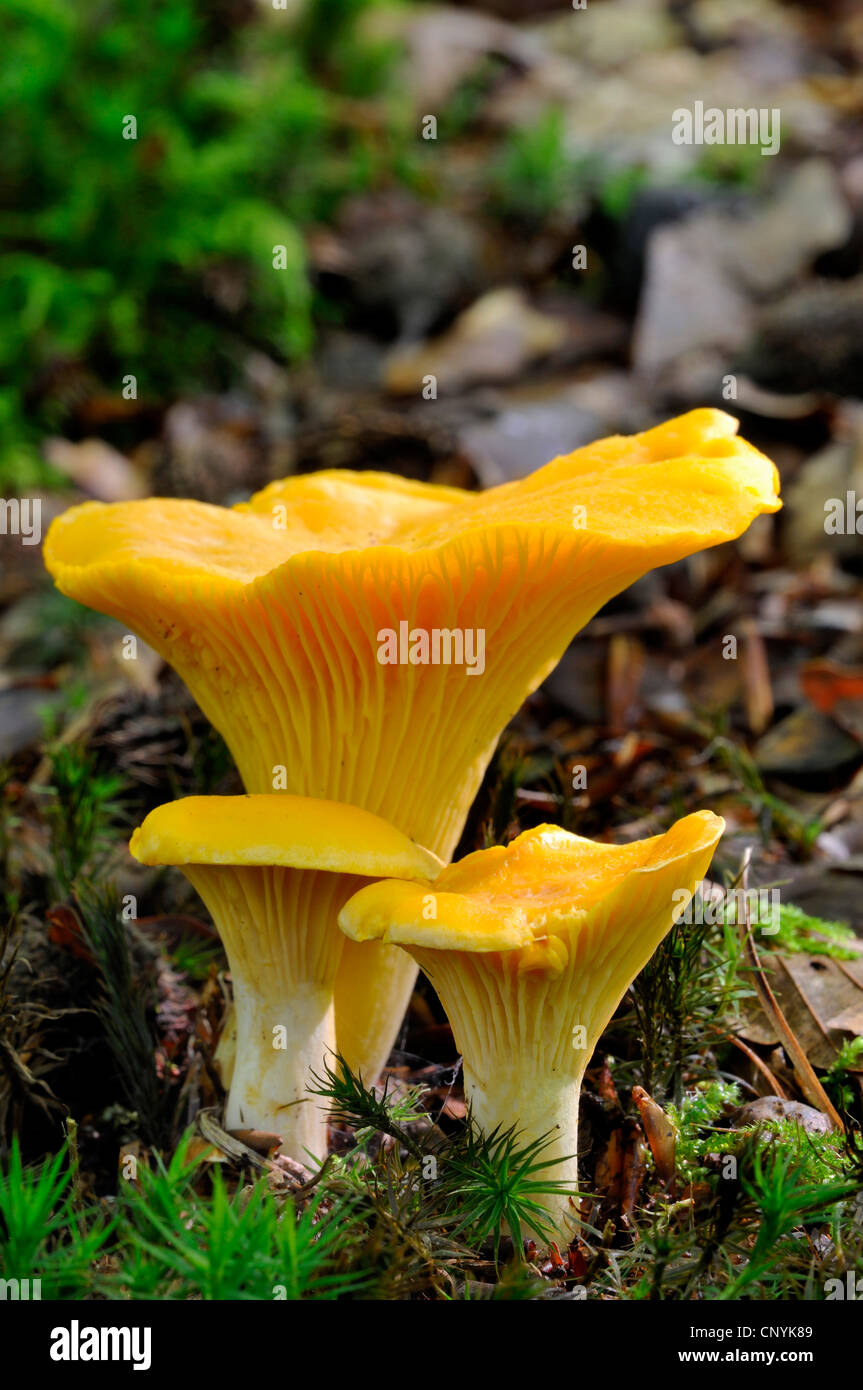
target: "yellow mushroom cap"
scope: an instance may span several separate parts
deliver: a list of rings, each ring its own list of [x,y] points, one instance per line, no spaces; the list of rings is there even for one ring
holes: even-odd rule
[[[327,1150],[326,1115],[321,1105],[309,1103],[307,1087],[336,1048],[334,986],[345,943],[337,927],[337,913],[348,896],[369,880],[385,874],[434,879],[442,862],[380,817],[354,806],[282,793],[191,797],[156,807],[133,833],[129,850],[141,864],[179,866],[208,908],[225,947],[233,981],[237,1042],[226,1115],[228,1128],[261,1128],[280,1135],[285,1152],[323,1158]],[[362,998],[363,980],[355,980],[355,1013],[360,1020],[377,1005]]]
[[[115,565],[123,576],[158,559],[163,577],[206,576],[214,587],[248,584],[269,574],[292,556],[395,547],[410,553],[446,545],[478,533],[506,527],[549,527],[571,541],[574,506],[585,507],[583,531],[613,542],[615,549],[651,550],[651,564],[656,565],[739,534],[759,512],[778,510],[779,473],[768,459],[736,435],[737,421],[720,410],[698,409],[633,437],[613,436],[561,456],[522,479],[478,493],[406,480],[396,475],[332,470],[278,480],[232,511],[198,502],[156,498],[117,504],[84,503],[53,521],[44,549],[46,564],[61,588],[99,606],[110,600],[99,571]],[[668,554],[652,554],[665,539]]]
[[[737,421],[717,410],[697,410],[638,435],[601,440],[555,460],[521,480],[478,493],[374,473],[324,472],[278,481],[235,510],[176,499],[84,504],[53,521],[44,545],[44,561],[62,592],[124,622],[172,664],[227,743],[248,792],[269,793],[276,767],[286,770],[286,791],[367,808],[448,861],[502,730],[524,700],[552,670],[575,635],[602,605],[650,569],[740,536],[758,515],[779,508],[777,471],[766,457],[736,436]],[[341,1051],[369,1075],[391,1044],[413,983],[413,964],[385,946],[360,952],[347,942],[336,993]],[[382,1036],[368,1045],[355,1025],[356,975],[366,972],[369,998],[377,975]]]
[[[556,1164],[551,1174],[564,1188],[544,1194],[539,1202],[563,1239],[570,1240],[578,1217],[572,1200],[578,1186],[578,1111],[581,1080],[594,1049],[625,992],[661,942],[707,868],[725,823],[705,810],[680,819],[666,834],[624,845],[597,844],[547,824],[521,834],[508,846],[480,851],[444,870],[432,886],[396,881],[367,885],[347,901],[338,918],[342,930],[357,942],[376,940],[401,946],[417,960],[436,989],[447,1014],[463,1064],[464,1084],[472,1125],[483,1134],[514,1131],[525,1141],[545,1142],[544,1158]]]
[[[369,877],[401,876],[434,879],[443,866],[439,859],[378,816],[361,809],[340,803],[279,793],[253,795],[188,797],[155,808],[132,834],[129,851],[139,862],[150,865],[218,865],[238,867],[270,866],[325,871]]]
[[[521,834],[507,846],[479,851],[443,870],[432,887],[394,880],[367,885],[351,898],[338,917],[342,930],[355,941],[377,940],[425,951],[481,953],[522,951],[519,968],[559,974],[569,956],[569,943],[575,950],[580,926],[587,923],[593,909],[601,907],[604,922],[616,921],[624,931],[627,917],[637,925],[640,906],[651,898],[651,881],[663,876],[663,892],[675,865],[712,852],[724,829],[723,819],[703,810],[678,821],[666,834],[622,845],[600,844],[546,824]],[[638,946],[638,930],[632,930],[633,943]],[[667,921],[673,919],[670,895]]]
[[[778,509],[776,470],[769,460],[736,435],[737,421],[717,410],[699,410],[635,436],[604,439],[559,458],[525,478],[478,494],[375,473],[324,472],[277,481],[235,510],[175,499],[85,504],[54,520],[45,542],[44,559],[60,590],[132,626],[175,666],[231,749],[249,792],[269,792],[276,765],[289,769],[288,791],[362,806],[383,816],[446,859],[450,856],[499,734],[518,706],[556,664],[574,634],[606,601],[646,571],[740,535],[759,513]],[[409,635],[416,632],[440,638],[430,657]]]
[[[654,549],[665,540],[669,547],[667,560],[678,558],[684,536],[701,548],[725,541],[747,526],[757,512],[778,510],[779,474],[771,461],[737,436],[737,420],[721,411],[701,408],[632,437],[614,436],[560,456],[526,477],[479,493],[414,483],[389,475],[333,471],[276,481],[235,510],[272,520],[274,509],[282,504],[289,524],[282,541],[295,553],[312,548],[339,550],[391,544],[409,552],[439,547],[460,538],[514,526],[548,528],[570,541],[573,528],[613,541],[616,549]],[[584,507],[584,524],[574,526],[573,508]],[[654,555],[652,565],[667,562]],[[651,467],[662,471],[651,477]]]

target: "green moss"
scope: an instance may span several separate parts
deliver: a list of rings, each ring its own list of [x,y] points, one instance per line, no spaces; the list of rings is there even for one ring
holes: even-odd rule
[[[858,940],[853,930],[846,924],[822,919],[808,914],[802,909],[793,904],[782,904],[779,913],[779,931],[770,938],[770,949],[785,953],[799,953],[830,956],[835,959],[856,960],[861,954],[851,945]]]
[[[564,112],[551,107],[534,125],[514,129],[506,138],[490,169],[489,189],[493,207],[500,215],[520,218],[533,223],[543,221],[555,214],[569,215],[579,194],[579,166],[567,150]]]
[[[0,84],[4,123],[0,178],[6,196],[0,218],[0,313],[5,328],[0,343],[0,478],[20,491],[49,480],[37,461],[40,436],[60,430],[80,390],[102,389],[119,396],[125,375],[135,375],[139,399],[158,402],[197,384],[217,389],[230,381],[244,346],[262,346],[279,359],[301,358],[312,342],[311,302],[301,228],[329,215],[343,194],[364,186],[377,169],[374,134],[352,123],[341,95],[346,83],[360,95],[381,88],[393,54],[363,40],[355,23],[374,0],[314,4],[306,11],[307,44],[284,16],[222,26],[198,0],[143,7],[132,0],[106,0],[96,20],[90,7],[56,0],[10,0],[0,15],[0,36],[5,58]],[[313,38],[325,32],[323,71],[312,65]],[[282,269],[274,266],[274,247],[284,247]]]

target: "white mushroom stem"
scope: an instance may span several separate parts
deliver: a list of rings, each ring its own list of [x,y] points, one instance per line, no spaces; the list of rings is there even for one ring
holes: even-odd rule
[[[283,995],[281,985],[271,986],[277,974],[248,983],[236,969],[232,969],[237,1037],[236,1058],[226,1107],[225,1124],[228,1129],[254,1129],[283,1136],[281,1150],[301,1162],[323,1158],[327,1152],[327,1122],[325,1102],[309,1095],[307,1088],[312,1072],[320,1074],[323,1059],[332,1060],[335,1050],[335,1028],[332,989],[310,983],[294,984],[289,996]]]
[[[281,1151],[298,1160],[326,1158],[327,1148],[325,1102],[311,1092],[335,1056],[334,987],[345,939],[338,927],[338,916],[346,901],[371,879],[408,876],[408,881],[430,882],[442,869],[442,862],[383,819],[355,806],[284,794],[187,798],[157,807],[133,833],[129,850],[140,863],[179,867],[208,907],[225,948],[234,981],[236,1037],[227,1111],[228,1127],[261,1129],[281,1137]],[[348,979],[343,996],[361,1018],[365,1001],[353,991],[365,981]]]
[[[365,880],[354,875],[282,867],[214,864],[184,866],[184,872],[209,909],[225,946],[233,982],[236,1029],[236,1049],[225,1118],[227,1129],[256,1129],[281,1136],[281,1151],[302,1162],[327,1157],[326,1101],[309,1095],[314,1073],[320,1077],[325,1063],[333,1063],[336,1048],[333,988],[343,942],[335,924],[342,904]]]
[[[517,1131],[519,1148],[546,1135],[550,1140],[536,1161],[559,1160],[536,1175],[538,1180],[564,1184],[565,1191],[534,1195],[564,1245],[572,1239],[577,1229],[576,1207],[579,1097],[582,1078],[604,1019],[598,1018],[592,988],[578,989],[568,969],[564,979],[544,971],[519,969],[520,952],[480,953],[413,948],[413,954],[437,990],[452,1025],[455,1042],[463,1058],[465,1094],[471,1107],[473,1126],[487,1136],[496,1129]],[[547,1245],[547,1234],[528,1226],[523,1232]]]
[[[479,851],[438,874],[430,895],[417,883],[375,883],[362,890],[340,913],[340,927],[354,940],[376,939],[401,945],[412,954],[434,986],[447,1013],[464,1064],[465,1086],[474,1125],[489,1138],[497,1130],[520,1135],[520,1148],[544,1138],[548,1141],[526,1174],[525,1198],[544,1209],[549,1221],[523,1210],[522,1228],[543,1239],[542,1225],[551,1224],[561,1241],[569,1241],[578,1229],[577,1176],[579,1094],[584,1072],[595,1047],[624,994],[671,927],[682,905],[705,874],[725,823],[710,812],[696,812],[676,823],[665,835],[625,846],[598,845],[549,825],[524,832],[508,846]],[[561,1189],[543,1193],[529,1190],[544,1184]]]
[[[499,1128],[502,1132],[516,1127],[518,1148],[547,1135],[549,1141],[536,1158],[539,1163],[555,1160],[554,1166],[542,1171],[535,1176],[565,1184],[568,1191],[535,1197],[565,1245],[576,1235],[576,1202],[569,1194],[578,1191],[578,1123],[581,1074],[551,1078],[540,1075],[535,1067],[520,1065],[506,1072],[506,1059],[485,1058],[482,1076],[465,1061],[463,1065],[465,1097],[470,1107],[474,1127],[487,1136]],[[532,1229],[528,1226],[522,1234],[534,1236],[543,1246],[547,1240],[546,1234]]]

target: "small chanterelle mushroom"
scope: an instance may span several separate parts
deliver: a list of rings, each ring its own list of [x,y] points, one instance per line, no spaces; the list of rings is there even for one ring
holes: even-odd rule
[[[717,410],[703,408],[631,437],[606,438],[553,460],[524,478],[479,493],[373,472],[326,471],[279,480],[234,509],[164,498],[76,506],[53,522],[44,546],[44,561],[62,592],[118,619],[152,645],[179,673],[229,746],[249,793],[282,791],[363,806],[446,860],[451,858],[500,733],[524,700],[551,671],[576,633],[606,602],[650,569],[740,536],[758,515],[778,509],[778,474],[770,461],[736,434],[738,421]],[[417,969],[410,958],[383,945],[347,943],[337,984],[336,1007],[339,1051],[369,1078],[385,1063],[408,1002]],[[356,1011],[374,992],[379,1007]]]
[[[376,815],[348,805],[288,795],[190,797],[157,807],[133,833],[129,850],[141,864],[179,866],[207,905],[225,946],[232,975],[235,1007],[236,1053],[226,1113],[227,1128],[254,1128],[282,1136],[282,1150],[300,1159],[326,1156],[326,1116],[307,1091],[311,1078],[335,1052],[333,989],[344,940],[337,926],[338,911],[348,897],[369,880],[395,876],[427,881],[436,877],[442,862]]]
[[[381,939],[409,950],[434,985],[447,1012],[463,1060],[465,1089],[474,1125],[486,1134],[515,1127],[527,1141],[550,1136],[545,1156],[562,1160],[547,1174],[576,1188],[578,1107],[581,1080],[596,1043],[629,985],[651,956],[680,912],[681,888],[691,892],[706,871],[725,822],[706,810],[684,817],[663,835],[619,846],[593,842],[547,824],[525,832],[507,846],[479,851],[444,870],[432,887],[392,880],[363,887],[343,908],[338,923],[353,940]],[[564,1239],[573,1235],[573,1210],[567,1193],[554,1193],[541,1200]]]

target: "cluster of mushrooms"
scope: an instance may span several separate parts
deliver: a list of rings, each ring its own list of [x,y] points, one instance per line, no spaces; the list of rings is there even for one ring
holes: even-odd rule
[[[758,514],[779,508],[777,470],[736,434],[736,420],[705,408],[631,437],[611,437],[554,460],[526,478],[479,493],[372,472],[327,471],[279,480],[234,509],[173,498],[75,506],[52,524],[43,554],[61,591],[129,626],[174,667],[231,750],[248,795],[185,798],[156,808],[132,836],[130,851],[142,864],[178,866],[205,901],[226,948],[234,990],[236,1045],[225,1124],[279,1134],[286,1153],[322,1158],[327,1150],[326,1114],[308,1086],[336,1051],[370,1085],[386,1065],[420,966],[432,981],[452,1022],[473,1124],[486,1133],[515,1126],[525,1140],[551,1134],[560,1177],[575,1184],[579,1087],[593,1047],[629,985],[672,925],[679,889],[692,891],[708,867],[724,823],[707,810],[686,816],[663,835],[620,846],[593,842],[547,825],[449,864],[499,734],[521,704],[552,670],[573,637],[603,604],[650,569],[739,536]],[[459,664],[382,664],[378,634],[407,622],[412,630],[485,630],[486,670],[473,680]],[[572,1229],[569,1198],[547,1197],[548,1213],[564,1237]]]

